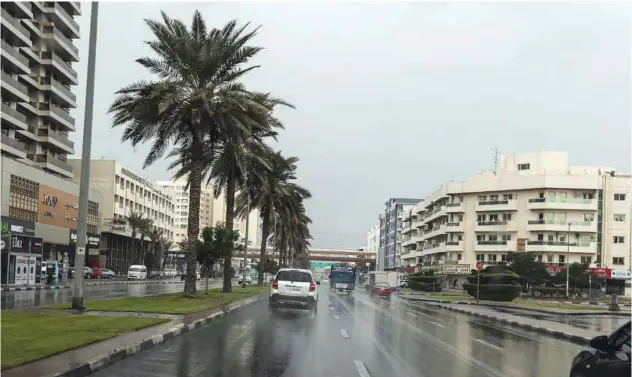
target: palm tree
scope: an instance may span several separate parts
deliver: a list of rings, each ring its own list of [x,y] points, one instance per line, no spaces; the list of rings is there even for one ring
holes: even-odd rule
[[[140,249],[141,251],[140,256],[140,260],[139,264],[143,264],[149,269],[148,263],[146,259],[147,257],[147,249],[144,243],[146,237],[152,232],[153,226],[153,221],[149,218],[143,218],[139,225],[139,229],[138,230],[140,234]]]
[[[145,20],[156,38],[147,43],[157,56],[156,58],[141,58],[136,61],[159,78],[155,81],[139,81],[119,90],[109,112],[114,114],[114,126],[124,125],[123,141],[130,141],[133,146],[148,142],[152,143],[150,151],[144,160],[144,167],[148,167],[167,153],[170,148],[185,152],[186,158],[179,167],[181,176],[186,174],[190,203],[187,238],[191,244],[187,254],[187,267],[184,291],[185,297],[194,297],[196,293],[196,266],[195,243],[199,235],[199,208],[203,174],[208,158],[221,136],[232,131],[226,131],[236,127],[240,127],[265,113],[268,109],[259,104],[260,96],[253,95],[237,82],[245,74],[258,66],[243,67],[248,60],[258,53],[262,48],[249,46],[258,29],[246,33],[247,25],[238,28],[236,21],[230,21],[221,29],[213,29],[209,31],[199,11],[195,11],[190,29],[181,21],[173,19],[162,12],[162,22]]]
[[[157,266],[158,269],[163,269],[165,264],[168,256],[168,252],[174,245],[174,244],[173,240],[169,239],[164,236],[163,235],[160,239],[160,256],[156,256]]]
[[[142,212],[130,211],[129,215],[126,218],[128,224],[131,229],[131,243],[132,247],[131,247],[133,263],[137,263],[138,259],[136,245],[136,236],[138,232],[144,225],[146,220]]]
[[[244,204],[249,194],[251,206],[259,209],[262,222],[262,238],[260,252],[260,261],[265,260],[266,247],[268,239],[273,230],[273,215],[276,213],[280,219],[287,215],[290,219],[298,214],[298,201],[311,197],[310,192],[292,181],[296,179],[296,173],[298,158],[294,157],[284,158],[280,152],[273,152],[265,156],[264,160],[267,164],[260,164],[251,170],[259,172],[253,177],[249,177],[249,183],[238,199],[240,211],[244,212]],[[263,285],[263,277],[260,273],[258,283]],[[284,219],[280,221],[289,221],[289,219]]]
[[[147,266],[149,272],[155,268],[158,263],[161,259],[161,252],[160,250],[162,245],[161,240],[163,237],[163,231],[155,227],[148,234],[149,239],[150,243],[150,252],[151,258],[148,258],[149,266]]]

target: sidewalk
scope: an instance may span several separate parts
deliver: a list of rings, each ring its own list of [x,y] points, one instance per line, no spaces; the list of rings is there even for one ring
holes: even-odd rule
[[[130,333],[45,358],[20,366],[2,371],[2,377],[44,377],[61,376],[84,377],[104,367],[137,353],[151,348],[168,340],[196,329],[203,325],[241,308],[255,303],[266,296],[261,295],[230,304],[220,308],[216,308],[206,311],[187,315],[169,322]],[[132,316],[137,313],[127,313]]]
[[[604,334],[597,332],[584,329],[556,322],[543,319],[536,319],[505,313],[501,313],[494,311],[482,306],[475,306],[471,305],[466,307],[456,304],[435,303],[434,305],[441,308],[474,316],[506,324],[562,339],[584,346],[586,346],[590,340],[596,336]]]
[[[100,281],[89,281],[84,283],[84,286],[120,285],[149,284],[185,284],[179,279],[175,280],[154,280],[132,281],[116,280],[110,281],[106,280]],[[2,292],[25,291],[40,290],[73,288],[72,281],[66,286],[50,286],[46,285],[34,286],[20,286],[2,285]],[[210,282],[218,279],[209,279]],[[200,280],[199,282],[204,280]]]

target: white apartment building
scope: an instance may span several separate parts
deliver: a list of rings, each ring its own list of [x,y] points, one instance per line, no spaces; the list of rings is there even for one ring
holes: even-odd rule
[[[365,245],[364,250],[365,251],[375,254],[376,258],[376,270],[380,271],[380,262],[378,257],[377,259],[379,249],[380,235],[380,225],[381,224],[377,223],[367,232]]]
[[[178,243],[187,239],[189,200],[189,191],[185,190],[186,184],[186,178],[172,181],[156,181],[156,185],[173,197],[175,207],[174,214],[174,240],[176,248]],[[200,233],[203,228],[215,226],[218,223],[225,224],[226,202],[223,194],[216,198],[214,197],[213,186],[209,184],[202,186],[202,195],[200,205]],[[250,213],[248,239],[251,246],[255,246],[257,241],[259,210],[255,210]],[[245,218],[236,218],[233,229],[239,231],[241,242],[244,242],[245,236]]]
[[[459,270],[466,273],[480,260],[487,265],[503,261],[509,252],[534,252],[538,261],[561,265],[568,263],[581,262],[600,267],[608,267],[614,270],[629,270],[632,257],[631,239],[631,179],[629,174],[620,174],[607,167],[569,166],[567,152],[541,152],[501,156],[497,171],[484,171],[461,182],[449,182],[426,197],[422,208],[414,208],[403,232],[407,237],[404,242],[406,253],[403,258],[407,266],[432,265],[463,265]]]
[[[141,243],[146,249],[149,243],[147,237],[142,243],[140,234],[136,235],[136,254],[132,255],[131,241],[132,230],[126,219],[132,211],[152,220],[154,229],[161,231],[164,237],[173,240],[174,236],[174,219],[173,214],[175,209],[173,198],[161,190],[152,182],[133,172],[128,168],[113,160],[100,159],[91,161],[90,170],[90,185],[91,189],[101,194],[101,205],[99,215],[101,234],[101,249],[108,251],[107,267],[117,272],[126,272],[129,265],[141,263],[142,255],[140,247]],[[69,159],[68,161],[76,175],[73,180],[80,182],[81,164],[81,159]]]
[[[80,2],[7,2],[1,2],[1,56],[2,60],[1,87],[1,151],[3,155],[40,168],[50,173],[67,179],[73,176],[71,167],[66,160],[68,155],[74,154],[74,145],[68,134],[75,131],[75,120],[69,113],[70,109],[78,107],[71,86],[77,85],[77,72],[70,66],[79,60],[78,48],[73,44],[73,39],[79,38],[79,26],[73,18],[81,13]]]

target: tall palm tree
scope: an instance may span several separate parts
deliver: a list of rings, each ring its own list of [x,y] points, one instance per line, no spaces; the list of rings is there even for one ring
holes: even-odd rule
[[[136,237],[140,229],[141,229],[145,226],[145,222],[146,218],[144,216],[142,212],[130,211],[126,218],[128,224],[131,229],[131,247],[133,263],[138,263],[138,258],[136,246]]]
[[[168,252],[174,245],[174,244],[173,240],[169,239],[164,236],[163,235],[160,239],[160,256],[156,258],[158,265],[157,263],[157,268],[159,269],[163,269],[166,262],[168,256]]]
[[[147,258],[150,265],[151,266],[147,266],[149,272],[155,268],[159,263],[157,262],[161,260],[161,246],[162,248],[161,240],[163,237],[163,231],[155,227],[148,233],[148,237],[150,242],[150,252],[151,258]]]
[[[295,216],[296,201],[311,197],[310,192],[292,181],[296,180],[296,173],[298,158],[294,157],[285,158],[279,151],[267,154],[264,159],[265,163],[251,169],[258,172],[240,195],[238,200],[240,210],[243,211],[248,194],[252,208],[259,208],[262,225],[262,238],[260,252],[260,261],[265,260],[266,247],[268,239],[273,230],[274,214],[278,214],[279,218],[286,216]],[[263,276],[259,275],[258,284],[263,284]]]
[[[141,251],[139,264],[143,264],[149,269],[147,260],[146,262],[147,254],[147,249],[144,242],[147,236],[151,233],[153,228],[154,228],[152,219],[146,217],[141,220],[138,230],[140,234],[140,249]]]
[[[114,126],[124,125],[123,141],[130,141],[133,146],[148,142],[152,144],[143,166],[148,167],[167,153],[170,148],[187,152],[187,159],[180,167],[180,174],[186,173],[189,196],[188,240],[187,267],[184,291],[186,297],[196,296],[196,262],[195,247],[199,234],[199,208],[204,168],[208,157],[204,155],[228,129],[247,122],[253,117],[265,112],[265,108],[257,109],[260,98],[251,94],[237,81],[257,66],[244,67],[245,63],[262,49],[249,45],[257,30],[246,32],[247,25],[238,28],[236,21],[230,21],[221,29],[208,30],[200,12],[196,10],[189,30],[183,21],[173,19],[163,12],[161,21],[145,20],[154,35],[154,41],[146,42],[157,56],[137,59],[138,63],[157,76],[157,80],[136,82],[118,91],[117,96],[109,111],[114,114]]]

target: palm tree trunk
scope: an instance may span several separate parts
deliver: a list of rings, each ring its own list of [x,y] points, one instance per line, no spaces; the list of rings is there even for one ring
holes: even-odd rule
[[[226,195],[226,229],[229,231],[233,231],[233,227],[235,214],[235,207],[234,202],[235,198],[236,184],[235,179],[233,174],[229,174],[227,178]],[[232,248],[231,248],[224,259],[223,292],[228,293],[232,292],[231,278],[232,278],[230,273],[232,265]]]
[[[263,267],[263,262],[265,259],[266,250],[268,238],[270,234],[270,224],[271,226],[270,212],[269,208],[263,210],[262,223],[262,236],[260,250],[260,266]],[[258,285],[262,285],[264,280],[263,271],[262,267],[258,275]]]
[[[136,237],[136,231],[133,227],[131,237],[132,237],[131,242],[132,260],[132,264],[134,264],[136,260],[136,241],[135,243]]]
[[[196,296],[196,285],[197,243],[199,235],[199,217],[200,205],[201,187],[203,164],[199,161],[194,163],[193,167],[189,173],[189,180],[190,184],[189,191],[189,203],[188,226],[187,234],[188,244],[186,258],[186,270],[184,292],[184,296],[192,298]]]

